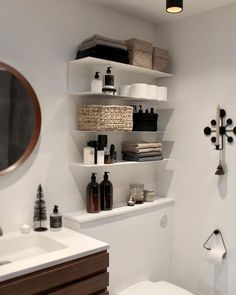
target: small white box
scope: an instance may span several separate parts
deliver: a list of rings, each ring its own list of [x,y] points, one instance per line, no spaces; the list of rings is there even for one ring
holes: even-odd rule
[[[83,155],[84,164],[87,165],[92,165],[96,163],[94,163],[95,153],[95,149],[92,147],[87,147],[89,146],[85,147],[84,146]]]

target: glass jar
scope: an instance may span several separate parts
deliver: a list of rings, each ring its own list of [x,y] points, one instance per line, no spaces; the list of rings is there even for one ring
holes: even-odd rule
[[[144,192],[143,194],[144,188],[144,184],[130,184],[130,193],[132,196],[132,197],[136,204],[142,204],[144,201]]]
[[[155,193],[153,190],[144,190],[144,201],[147,202],[152,202],[154,201]]]

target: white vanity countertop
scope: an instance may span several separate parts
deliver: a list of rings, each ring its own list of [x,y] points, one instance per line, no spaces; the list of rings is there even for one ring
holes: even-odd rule
[[[2,241],[2,244],[10,245],[10,248],[14,246],[14,241],[18,241],[19,236],[22,241],[25,238],[30,240],[37,240],[39,236],[43,236],[41,238],[46,241],[49,239],[53,242],[58,243],[63,246],[59,249],[49,252],[47,252],[33,256],[29,258],[20,259],[8,264],[0,265],[0,282],[36,271],[56,265],[69,261],[83,257],[102,251],[109,249],[109,245],[103,242],[71,230],[64,228],[62,230],[54,232],[49,230],[41,233],[32,231],[28,234],[21,234],[20,232],[16,232],[3,235],[0,239],[0,250]],[[1,252],[0,254],[0,263],[1,261]]]

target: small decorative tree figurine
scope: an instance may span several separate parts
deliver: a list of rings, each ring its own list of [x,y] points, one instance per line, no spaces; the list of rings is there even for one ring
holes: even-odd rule
[[[42,232],[40,231],[45,231],[47,230],[46,223],[47,218],[46,209],[46,204],[44,199],[43,192],[41,184],[39,184],[37,191],[37,198],[35,202],[34,209],[34,230],[37,231]]]

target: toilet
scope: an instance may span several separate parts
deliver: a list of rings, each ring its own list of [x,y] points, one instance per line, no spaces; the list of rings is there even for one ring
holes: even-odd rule
[[[183,289],[177,286],[167,282],[163,281],[155,282],[148,281],[144,281],[142,282],[134,285],[126,289],[117,295],[195,295]]]

